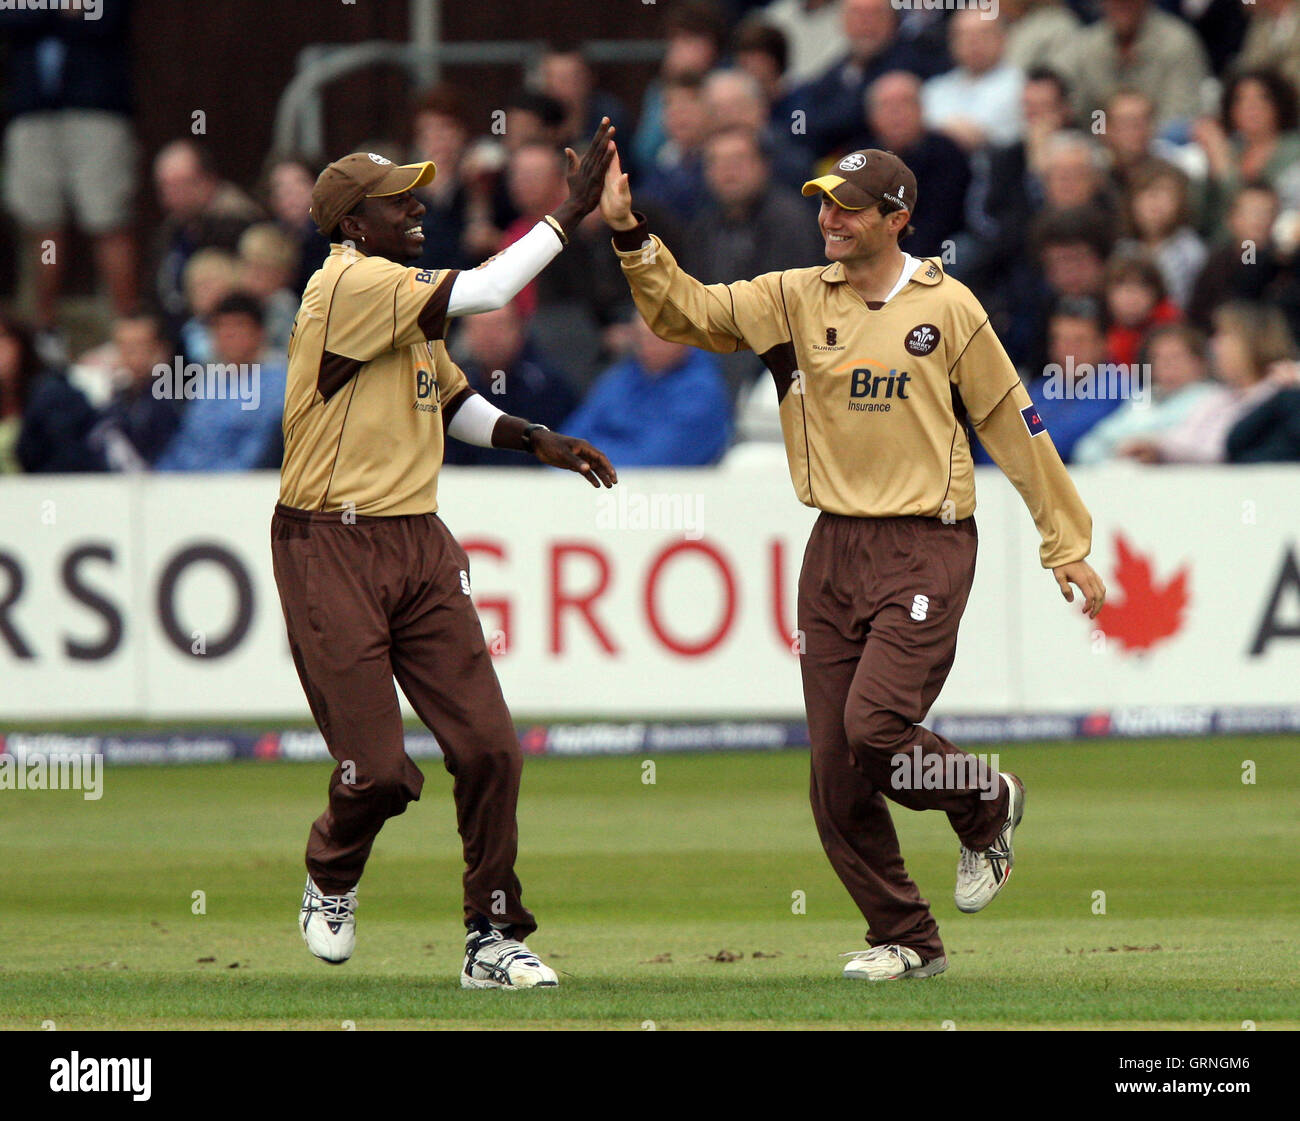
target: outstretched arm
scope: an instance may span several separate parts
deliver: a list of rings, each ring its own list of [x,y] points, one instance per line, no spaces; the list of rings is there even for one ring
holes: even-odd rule
[[[615,153],[614,126],[604,117],[581,161],[571,149],[565,149],[568,171],[569,197],[519,240],[475,269],[458,273],[453,282],[446,314],[452,317],[495,310],[506,305],[560,253],[583,218],[594,210],[600,199],[606,172]]]
[[[660,338],[720,353],[752,349],[761,356],[771,348],[789,341],[779,295],[779,274],[771,273],[752,281],[705,285],[681,269],[663,242],[648,231],[644,218],[633,210],[629,183],[616,154],[608,169],[600,202],[602,215],[615,232],[613,242],[636,305],[644,320]]]

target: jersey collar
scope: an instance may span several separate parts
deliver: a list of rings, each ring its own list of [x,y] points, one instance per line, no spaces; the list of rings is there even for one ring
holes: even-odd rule
[[[940,257],[916,258],[920,264],[912,273],[910,281],[931,286],[938,284],[944,276]],[[820,274],[822,280],[832,284],[845,282],[844,268],[841,262],[834,262],[824,267]]]

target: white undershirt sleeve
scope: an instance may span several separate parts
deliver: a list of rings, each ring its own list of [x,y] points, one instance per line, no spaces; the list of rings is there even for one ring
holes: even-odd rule
[[[454,279],[447,311],[449,317],[462,316],[495,310],[505,306],[557,256],[564,246],[558,234],[546,221],[541,221],[519,240],[477,268],[460,272]]]
[[[506,414],[491,404],[481,395],[475,392],[464,399],[447,426],[447,434],[467,444],[483,447],[492,447],[492,436],[498,419]]]

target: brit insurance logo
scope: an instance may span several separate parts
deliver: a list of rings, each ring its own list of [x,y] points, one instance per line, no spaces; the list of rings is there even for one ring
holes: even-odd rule
[[[416,371],[416,381],[417,401],[412,405],[413,410],[431,413],[437,413],[439,406],[439,397],[435,378],[429,371],[419,367]]]
[[[849,372],[849,397],[847,406],[850,411],[869,412],[890,412],[893,402],[910,400],[907,392],[912,375],[905,370],[878,368],[856,362],[837,367],[836,373]]]
[[[858,170],[865,166],[867,161],[865,156],[860,153],[854,153],[845,157],[838,165],[839,170],[850,172]]]

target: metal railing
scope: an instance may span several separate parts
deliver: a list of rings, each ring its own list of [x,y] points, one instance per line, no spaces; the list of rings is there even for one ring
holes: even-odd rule
[[[444,65],[522,65],[527,72],[541,56],[546,44],[538,40],[478,41],[432,44],[423,36],[419,42],[403,43],[377,40],[345,45],[316,44],[301,49],[297,61],[297,71],[281,95],[275,114],[273,150],[278,153],[295,153],[319,160],[325,157],[324,88],[332,82],[354,72],[380,65],[397,65],[407,70],[413,84],[421,85],[437,79]],[[663,40],[594,40],[583,43],[583,55],[594,63],[622,62],[627,63],[657,62],[666,50]]]

